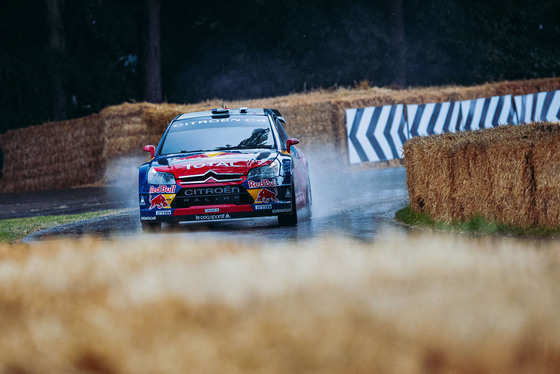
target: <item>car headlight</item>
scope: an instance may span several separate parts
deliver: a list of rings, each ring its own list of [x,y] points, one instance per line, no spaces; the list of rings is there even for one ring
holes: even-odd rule
[[[162,185],[175,184],[176,182],[174,177],[172,173],[168,173],[160,172],[156,171],[154,168],[150,168],[148,172],[148,176],[147,180],[148,184],[155,184]]]
[[[271,164],[265,166],[254,168],[249,171],[247,179],[252,180],[273,179],[279,177],[280,169],[280,164],[278,160],[274,160]]]

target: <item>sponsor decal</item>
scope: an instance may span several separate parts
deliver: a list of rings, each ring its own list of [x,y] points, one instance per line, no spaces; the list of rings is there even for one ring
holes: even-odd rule
[[[227,219],[231,218],[229,214],[227,213],[223,214],[207,215],[196,215],[195,218],[197,220],[206,220],[223,219]]]
[[[291,212],[291,208],[282,208],[284,209],[280,209],[272,210],[273,215],[275,213],[284,213]]]
[[[213,196],[209,197],[197,197],[185,198],[183,202],[193,205],[202,205],[225,204],[236,204],[241,200],[240,196]]]
[[[212,208],[210,209],[205,209],[205,212],[208,213],[214,213],[219,212],[219,208]]]
[[[141,196],[140,199],[140,205],[145,205],[145,201],[144,196]]]
[[[141,220],[156,220],[156,217],[154,216],[143,216],[142,215]]]
[[[199,196],[209,195],[232,194],[237,194],[241,192],[240,187],[223,186],[225,187],[215,187],[201,188],[185,189],[184,196]]]
[[[272,209],[272,205],[268,204],[269,205],[264,205],[260,204],[262,205],[255,205],[254,208],[256,210],[267,210]]]
[[[288,188],[286,191],[285,195],[286,199],[291,199],[291,189]]]
[[[239,165],[235,165],[235,161],[231,161],[227,162],[223,161],[215,162],[217,161],[211,161],[207,162],[202,162],[184,165],[186,170],[197,169],[208,167],[242,167],[246,166],[245,164]]]
[[[257,188],[270,187],[274,187],[278,186],[278,184],[276,180],[272,180],[264,179],[260,181],[248,181],[248,184],[249,188]]]
[[[228,118],[218,119],[200,120],[190,121],[178,122],[173,125],[173,128],[177,128],[186,127],[190,125],[195,125],[213,123],[225,123],[223,124],[234,123],[247,122],[254,123],[261,122],[266,123],[268,119],[264,118]]]
[[[167,201],[163,195],[158,195],[150,199],[151,204],[149,210],[156,208],[160,209],[169,208],[170,208],[170,206]]]
[[[204,154],[209,157],[216,157],[221,155],[225,155],[227,153],[223,152],[208,152]]]
[[[184,163],[186,161],[193,161],[206,162],[204,161],[213,162],[206,159],[221,156],[227,156],[234,155],[237,159],[239,156],[239,154],[230,153],[224,152],[206,152],[204,153],[197,153],[193,155],[184,157],[177,157],[172,159],[173,162],[170,162],[170,164],[180,163]]]
[[[162,194],[155,196],[154,197],[150,196],[150,205],[149,210],[156,209],[169,209],[171,208],[170,204],[173,200],[175,196],[174,194],[169,195],[169,193],[167,196]]]
[[[278,193],[277,188],[273,188],[275,189],[272,191],[268,189],[262,189],[258,194],[256,200],[255,198],[255,202],[260,202],[267,203],[272,201],[277,202],[279,202],[277,195]]]
[[[170,193],[175,193],[176,187],[176,185],[168,185],[170,186],[164,185],[162,185],[158,186],[150,186],[149,194]]]
[[[156,216],[159,215],[172,215],[172,211],[170,210],[165,210],[161,211],[157,211],[155,212]]]

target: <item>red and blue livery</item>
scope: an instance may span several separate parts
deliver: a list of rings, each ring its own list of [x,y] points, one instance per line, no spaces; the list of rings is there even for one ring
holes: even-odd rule
[[[296,138],[289,138],[284,128],[285,120],[276,109],[216,109],[209,111],[181,114],[171,121],[157,147],[149,145],[143,149],[151,154],[151,160],[139,167],[139,194],[140,218],[144,232],[158,230],[163,222],[174,223],[186,221],[204,221],[269,216],[278,216],[279,225],[296,225],[299,218],[311,217],[312,202],[307,160],[304,155],[296,146],[299,142]]]

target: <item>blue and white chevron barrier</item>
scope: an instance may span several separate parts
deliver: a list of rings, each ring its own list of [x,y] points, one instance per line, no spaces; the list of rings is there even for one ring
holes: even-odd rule
[[[410,132],[410,137],[419,136],[439,134],[446,132],[452,132],[459,131],[459,125],[461,118],[461,110],[460,103],[449,102],[443,103],[434,103],[419,105],[407,105],[407,115]]]
[[[456,102],[433,103],[418,105],[406,105],[400,104],[392,106],[372,107],[346,110],[346,118],[349,158],[350,163],[391,160],[403,157],[402,148],[405,141],[413,137],[490,128],[506,124],[517,124],[538,121],[546,121],[551,122],[560,121],[560,90],[520,96],[507,95]]]
[[[409,137],[404,116],[404,104],[399,104],[394,106],[372,107],[357,109],[347,109],[346,114],[348,143],[350,162],[355,163],[373,161],[384,161],[403,157],[402,152],[402,147],[404,143]]]
[[[559,91],[543,92],[535,94],[531,94],[520,96],[515,96],[514,100],[517,111],[519,123],[525,123],[539,121],[558,121],[560,117],[560,89]]]
[[[459,126],[459,131],[468,131],[482,129],[486,129],[506,124],[517,124],[514,108],[512,104],[512,95],[498,96],[490,98],[483,98],[461,102],[462,116],[462,121]]]

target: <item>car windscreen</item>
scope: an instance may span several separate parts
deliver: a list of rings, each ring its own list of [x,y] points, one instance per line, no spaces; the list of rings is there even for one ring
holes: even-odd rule
[[[264,148],[275,148],[275,142],[268,116],[246,116],[231,116],[223,118],[200,117],[177,121],[170,127],[159,154],[167,154],[184,153],[200,151],[213,151],[239,149]]]

